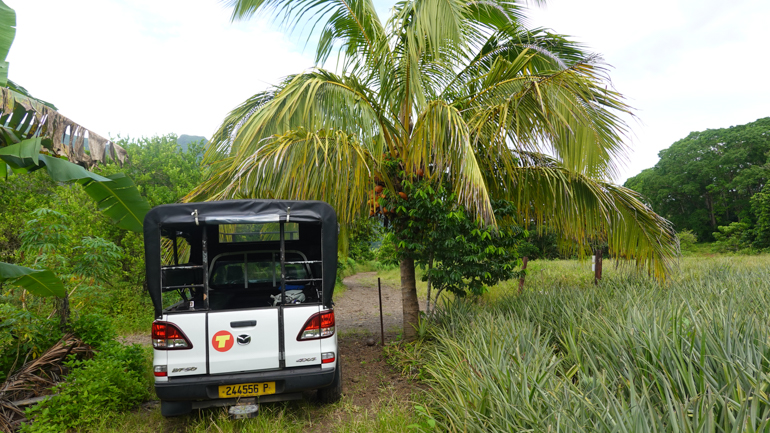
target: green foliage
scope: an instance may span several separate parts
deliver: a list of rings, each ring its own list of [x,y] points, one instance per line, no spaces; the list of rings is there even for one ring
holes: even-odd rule
[[[204,141],[195,141],[187,143],[184,150],[177,142],[177,136],[173,134],[135,139],[117,137],[115,142],[127,150],[131,164],[122,168],[114,164],[108,165],[105,169],[106,173],[123,171],[135,181],[139,190],[152,206],[179,202],[188,193],[202,182],[204,173],[200,163],[202,158],[204,145]]]
[[[4,381],[10,373],[21,367],[25,363],[39,356],[63,336],[57,321],[14,306],[8,303],[0,303],[0,382]]]
[[[471,218],[462,207],[457,204],[457,195],[447,190],[443,184],[436,185],[426,180],[409,181],[403,180],[402,185],[406,198],[390,195],[386,192],[380,202],[382,208],[395,210],[389,218],[394,235],[398,242],[398,257],[412,257],[420,267],[427,268],[422,278],[424,282],[429,280],[438,291],[447,290],[459,296],[470,294],[476,296],[483,294],[489,285],[518,276],[516,269],[519,264],[516,248],[527,233],[511,223],[505,224],[516,211],[509,201],[493,201],[495,216],[500,223],[498,230]]]
[[[653,167],[628,180],[625,186],[639,192],[648,199],[654,210],[671,221],[678,230],[691,229],[701,241],[712,241],[718,226],[727,226],[731,223],[751,218],[751,197],[762,190],[768,178],[767,155],[770,150],[770,118],[764,118],[748,124],[721,129],[694,132],[659,153],[660,161]]]
[[[87,237],[82,239],[80,245],[73,247],[75,265],[73,271],[78,274],[106,284],[110,276],[118,266],[119,262],[123,257],[122,249],[113,243],[100,237]]]
[[[521,257],[527,257],[531,260],[544,259],[569,258],[562,247],[560,249],[560,238],[557,230],[550,227],[543,228],[540,234],[535,225],[531,225],[525,240],[518,245],[518,255]]]
[[[30,214],[37,208],[52,208],[57,196],[53,191],[58,187],[50,178],[40,171],[36,171],[25,176],[11,176],[0,184],[0,209],[4,209],[0,214],[0,261],[14,263],[16,254],[21,245],[21,228],[25,226]]]
[[[496,301],[473,303],[461,300],[439,313],[433,342],[423,342],[421,368],[426,370],[430,413],[442,431],[488,432],[493,431],[637,432],[766,431],[770,428],[770,402],[766,399],[770,337],[766,313],[770,307],[770,274],[765,256],[756,267],[725,260],[706,262],[694,258],[670,286],[663,287],[636,274],[604,278],[601,285],[586,284],[576,291],[576,285],[545,281],[520,296],[508,296]]]
[[[683,253],[687,252],[690,253],[696,251],[697,235],[690,230],[683,230],[679,232],[678,231],[677,235],[680,245],[680,249]]]
[[[71,322],[71,331],[81,339],[85,343],[97,350],[103,346],[113,344],[115,341],[116,332],[112,322],[107,315],[99,313],[84,313]]]
[[[751,208],[756,221],[753,229],[754,241],[753,246],[760,249],[765,249],[770,248],[770,185],[766,184],[761,191],[755,194],[751,198]]]
[[[718,232],[713,233],[715,240],[711,247],[717,252],[727,253],[746,252],[750,252],[751,242],[751,235],[752,233],[750,224],[743,222],[733,222],[726,226],[718,226]]]
[[[38,208],[31,213],[35,218],[28,220],[25,225],[25,229],[21,234],[21,246],[20,251],[26,255],[36,266],[39,262],[42,266],[61,268],[67,266],[66,254],[71,244],[70,229],[68,225],[69,219],[60,212],[45,208]]]
[[[102,422],[136,405],[149,397],[149,384],[144,373],[149,369],[146,351],[139,345],[125,346],[113,341],[111,344],[103,345],[92,359],[80,360],[72,359],[65,364],[72,369],[65,382],[56,386],[53,391],[57,394],[26,410],[26,416],[34,423],[22,426],[22,432],[62,432],[71,429],[77,429]]]
[[[390,231],[386,231],[383,235],[381,243],[375,254],[377,262],[384,269],[398,267],[399,263],[397,242],[396,236]]]
[[[360,218],[354,222],[349,230],[349,256],[358,261],[366,261],[375,259],[375,250],[372,246],[381,238],[382,226],[378,220],[371,218]]]

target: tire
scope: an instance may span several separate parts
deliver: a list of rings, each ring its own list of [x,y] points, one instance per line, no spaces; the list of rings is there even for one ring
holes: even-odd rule
[[[342,396],[341,366],[340,360],[338,360],[335,372],[334,378],[331,384],[323,388],[318,389],[318,399],[321,404],[328,404],[336,402],[340,400]]]
[[[165,417],[170,417],[184,415],[190,413],[192,410],[192,406],[191,402],[187,401],[182,401],[178,402],[174,401],[161,401],[161,414]]]

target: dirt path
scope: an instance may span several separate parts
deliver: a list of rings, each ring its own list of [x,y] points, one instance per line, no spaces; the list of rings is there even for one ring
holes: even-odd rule
[[[378,301],[377,278],[375,272],[354,274],[343,280],[348,289],[340,296],[335,296],[335,314],[343,379],[343,396],[344,409],[324,413],[318,423],[305,427],[306,432],[330,432],[335,430],[335,425],[353,416],[367,413],[373,417],[384,400],[393,403],[394,399],[405,403],[411,398],[414,388],[409,381],[386,363],[380,341],[380,325]],[[402,328],[402,308],[400,288],[382,285],[383,314],[386,344],[396,338]],[[375,344],[371,346],[367,345],[370,338],[375,339]]]
[[[379,344],[380,338],[380,323],[378,301],[377,277],[375,272],[355,274],[342,280],[348,289],[343,295],[335,299],[335,313],[338,330],[341,335],[352,334],[372,335]],[[383,317],[386,340],[392,341],[402,329],[403,311],[400,287],[394,287],[382,284]]]

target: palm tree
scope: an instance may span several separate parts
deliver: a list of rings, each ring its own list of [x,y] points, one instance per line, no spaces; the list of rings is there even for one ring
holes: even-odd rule
[[[643,204],[636,193],[606,180],[615,173],[626,149],[623,140],[628,130],[625,118],[633,115],[620,94],[608,86],[608,77],[600,59],[559,35],[521,27],[522,6],[511,0],[403,0],[396,4],[389,19],[383,25],[370,0],[229,0],[235,21],[258,14],[271,14],[290,27],[322,25],[316,53],[316,65],[323,65],[336,50],[338,54],[337,73],[320,67],[286,78],[280,85],[252,96],[228,115],[207,148],[205,159],[214,174],[186,199],[190,200],[261,197],[326,200],[336,209],[341,223],[348,224],[368,211],[367,200],[377,181],[396,194],[403,178],[418,174],[437,181],[446,178],[462,205],[487,224],[496,224],[489,199],[513,200],[520,210],[519,224],[556,227],[564,238],[582,242],[599,237],[608,241],[610,253],[631,259],[659,278],[664,278],[677,251],[676,237],[669,223]],[[404,310],[404,334],[412,338],[418,312],[413,259],[403,259],[400,264]],[[398,171],[386,169],[396,159]]]

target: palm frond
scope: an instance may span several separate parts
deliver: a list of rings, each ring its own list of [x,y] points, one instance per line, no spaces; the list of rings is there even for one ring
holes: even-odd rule
[[[521,165],[512,169],[507,169],[490,161],[481,161],[492,198],[512,200],[520,211],[519,224],[528,225],[534,223],[541,229],[548,227],[556,229],[560,236],[586,246],[589,240],[601,239],[608,242],[610,255],[635,260],[638,267],[646,269],[657,278],[664,279],[671,271],[673,257],[678,256],[678,242],[672,225],[643,203],[638,193],[629,189],[573,172],[561,166],[558,161],[543,155],[523,155],[521,162],[534,165]]]
[[[228,0],[224,2],[233,8],[232,20],[248,19],[258,12],[277,18],[292,31],[301,24],[308,29],[309,38],[317,26],[321,25],[322,29],[316,53],[316,64],[321,65],[327,60],[335,46],[350,59],[361,58],[373,65],[387,56],[387,46],[384,27],[376,12],[375,6],[371,0]]]
[[[303,128],[299,128],[274,136],[256,143],[253,153],[247,157],[236,161],[237,165],[226,168],[235,170],[227,175],[228,182],[212,199],[240,198],[251,197],[326,201],[334,207],[341,222],[350,223],[364,210],[368,192],[372,187],[372,178],[377,165],[375,156],[381,154],[382,148],[373,143],[366,144],[359,141],[356,136],[340,130],[325,130],[309,131]]]
[[[282,88],[255,96],[233,111],[226,122],[214,136],[208,148],[204,162],[211,165],[212,172],[217,174],[188,196],[186,200],[195,200],[214,196],[212,192],[221,190],[226,182],[238,178],[242,162],[254,156],[264,145],[265,140],[269,141],[301,128],[307,131],[344,131],[374,151],[376,158],[387,149],[394,136],[398,135],[397,129],[377,102],[376,95],[356,80],[348,77],[340,77],[323,70],[318,70],[296,76]]]
[[[532,75],[521,71],[523,64],[498,59],[489,72],[481,78],[482,89],[467,102],[467,114],[470,118],[469,123],[480,140],[504,141],[520,150],[543,152],[547,151],[557,156],[563,165],[572,171],[599,178],[615,175],[626,148],[623,141],[629,129],[619,114],[631,114],[631,109],[624,102],[621,95],[613,90],[601,87],[601,68],[588,62],[576,64],[569,68],[546,74]]]
[[[432,101],[417,119],[411,140],[402,151],[404,167],[407,172],[415,172],[422,167],[429,168],[426,175],[441,179],[444,174],[448,174],[460,201],[465,207],[474,211],[487,223],[494,224],[494,215],[488,195],[484,177],[477,161],[470,139],[470,132],[462,116],[456,108],[450,106],[443,101]]]

